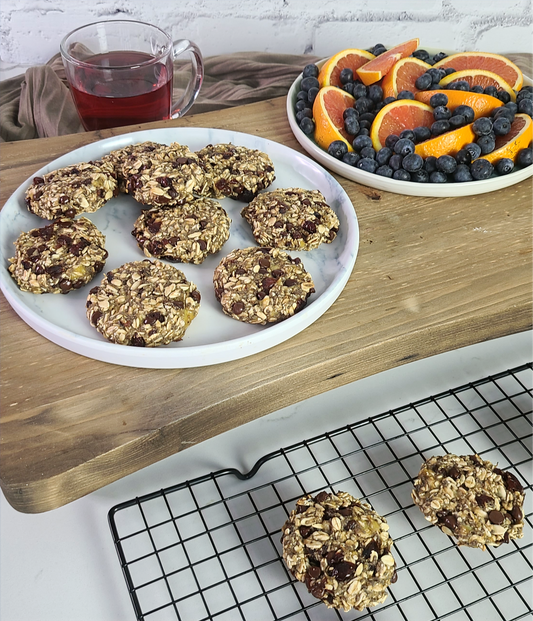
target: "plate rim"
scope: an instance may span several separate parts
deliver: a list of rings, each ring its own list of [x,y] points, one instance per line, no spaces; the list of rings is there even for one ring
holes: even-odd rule
[[[217,142],[236,142],[241,139],[244,143],[258,141],[276,152],[301,159],[320,171],[342,198],[342,207],[348,223],[346,243],[338,256],[348,253],[347,243],[353,243],[353,248],[348,261],[320,295],[296,315],[278,323],[260,327],[256,332],[224,341],[199,345],[153,348],[134,348],[109,342],[95,331],[95,338],[89,337],[50,322],[42,317],[33,309],[23,303],[23,294],[34,295],[20,290],[11,278],[6,266],[8,258],[0,247],[2,262],[0,273],[0,288],[10,305],[24,322],[50,341],[75,353],[104,362],[138,368],[193,368],[212,365],[235,360],[259,353],[286,341],[308,327],[330,308],[342,292],[353,270],[359,249],[359,225],[356,210],[346,191],[331,173],[310,157],[274,140],[233,130],[197,127],[164,127],[129,132],[95,141],[72,150],[52,160],[33,173],[10,195],[0,213],[0,224],[6,213],[5,207],[23,197],[25,190],[35,176],[67,165],[75,160],[77,154],[88,148],[92,150],[96,148],[111,150],[130,144],[150,139],[157,141],[155,136],[161,137],[160,142],[178,141],[177,135],[214,132],[221,138]],[[140,260],[147,257],[140,253]],[[351,210],[346,209],[347,204],[351,205]]]

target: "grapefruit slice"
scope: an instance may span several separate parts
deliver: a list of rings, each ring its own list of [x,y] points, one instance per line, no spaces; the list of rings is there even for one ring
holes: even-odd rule
[[[436,137],[419,143],[415,146],[415,152],[424,158],[431,156],[438,157],[442,155],[455,155],[461,149],[476,139],[476,135],[472,129],[472,123],[457,129],[447,132]]]
[[[396,98],[399,92],[406,90],[416,93],[420,90],[416,88],[415,81],[432,66],[419,59],[412,57],[406,57],[397,61],[383,79],[382,86],[384,94],[384,98],[388,97],[392,97]]]
[[[489,95],[466,91],[452,90],[441,89],[443,90],[420,91],[415,94],[415,99],[423,102],[429,104],[431,98],[434,94],[441,93],[445,94],[448,98],[448,102],[447,107],[452,111],[460,105],[469,105],[474,111],[476,119],[482,116],[488,116],[492,110],[503,105],[503,102],[497,98]]]
[[[434,121],[433,108],[427,104],[414,100],[401,99],[393,102],[383,107],[377,114],[372,124],[370,135],[375,150],[377,151],[384,146],[387,136],[394,134],[399,135],[404,129],[413,129],[420,126],[430,127]]]
[[[343,140],[347,145],[349,151],[353,151],[351,144],[350,137],[344,129],[344,122],[343,113],[346,108],[353,107],[355,100],[350,94],[334,86],[327,86],[320,89],[318,94],[313,104],[313,115],[315,122],[315,127],[314,136],[316,143],[325,151],[334,140]]]
[[[377,56],[361,67],[357,69],[357,74],[359,78],[365,85],[369,85],[378,81],[391,70],[394,64],[400,59],[411,55],[417,48],[419,44],[419,39],[415,38],[400,44]]]
[[[342,87],[340,76],[342,70],[348,68],[352,70],[355,76],[358,68],[375,58],[373,54],[365,50],[357,49],[346,49],[331,57],[322,67],[318,76],[320,87],[329,86],[333,86]]]
[[[521,70],[512,62],[503,56],[498,54],[477,52],[464,52],[451,55],[436,63],[433,67],[440,68],[453,68],[457,71],[468,70],[484,70],[489,71],[498,75],[506,81],[511,88],[518,91],[523,86],[523,75]]]
[[[509,95],[512,101],[516,101],[516,94],[506,81],[498,75],[490,71],[473,69],[457,71],[446,76],[439,82],[439,87],[445,87],[455,82],[464,80],[469,84],[470,88],[476,85],[479,85],[485,88],[488,86],[494,86],[500,90],[505,90]]]
[[[518,113],[512,123],[509,133],[503,136],[497,136],[495,150],[490,153],[482,156],[492,163],[496,162],[503,158],[508,158],[515,161],[517,155],[520,150],[529,146],[533,138],[533,122],[530,116],[526,114]]]

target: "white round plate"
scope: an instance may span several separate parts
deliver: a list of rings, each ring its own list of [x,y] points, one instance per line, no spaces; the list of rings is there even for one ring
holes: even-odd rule
[[[377,189],[405,195],[435,197],[454,197],[475,195],[490,192],[514,185],[533,175],[533,166],[529,166],[503,176],[495,177],[486,180],[457,183],[434,184],[395,180],[364,171],[349,165],[331,156],[317,145],[312,136],[307,136],[299,127],[295,115],[294,107],[302,75],[301,73],[290,88],[287,99],[287,114],[290,126],[295,137],[308,154],[329,169],[352,181]],[[524,76],[524,85],[533,85],[532,80]],[[441,51],[424,47],[431,55]],[[457,52],[447,50],[441,50],[450,55]],[[320,67],[327,59],[318,63]]]
[[[314,161],[278,143],[243,133],[214,129],[192,128],[170,128],[136,132],[103,140],[80,148],[55,160],[31,176],[8,200],[0,213],[0,287],[12,307],[27,324],[51,341],[71,351],[101,361],[127,366],[147,368],[184,368],[205,366],[233,360],[263,351],[285,341],[309,326],[329,308],[341,293],[353,269],[359,247],[359,231],[356,213],[348,195],[331,175]],[[101,275],[81,289],[64,295],[50,294],[38,295],[20,291],[8,272],[9,258],[14,255],[14,243],[21,232],[46,225],[47,221],[29,213],[24,202],[25,191],[35,176],[75,163],[95,160],[112,150],[143,141],[187,144],[193,152],[209,144],[231,143],[266,152],[273,161],[277,177],[271,188],[297,187],[320,190],[340,219],[340,231],[334,242],[308,252],[290,252],[291,256],[299,256],[314,279],[316,293],[309,298],[307,306],[296,315],[278,324],[259,326],[248,325],[224,315],[215,297],[212,281],[213,271],[223,257],[233,249],[256,245],[249,226],[239,213],[245,204],[229,199],[220,202],[232,220],[229,239],[218,255],[211,256],[201,265],[175,264],[200,290],[202,299],[199,313],[188,329],[183,341],[158,348],[142,348],[118,345],[108,342],[90,325],[85,314],[85,302],[90,289],[101,282]],[[94,214],[85,214],[106,235],[106,248],[109,253],[104,273],[126,262],[146,258],[131,235],[134,223],[142,208],[129,195],[119,195]]]

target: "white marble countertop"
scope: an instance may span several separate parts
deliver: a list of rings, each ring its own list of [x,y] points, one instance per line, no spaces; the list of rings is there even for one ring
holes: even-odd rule
[[[0,502],[0,621],[129,621],[135,618],[107,522],[107,511],[118,503],[225,467],[235,467],[243,471],[249,470],[260,457],[279,448],[340,427],[533,360],[532,333],[528,332],[480,344],[413,363],[367,378],[276,412],[177,454],[63,507],[44,514],[32,515],[18,513],[10,507],[2,495]]]

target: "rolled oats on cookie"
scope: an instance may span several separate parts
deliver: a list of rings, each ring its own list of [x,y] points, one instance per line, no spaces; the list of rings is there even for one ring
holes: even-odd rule
[[[15,242],[16,254],[10,260],[9,271],[21,290],[37,294],[46,293],[67,293],[74,289],[78,289],[90,282],[104,267],[108,254],[105,248],[105,237],[89,219],[82,217],[78,219],[58,218],[46,226],[21,233]]]
[[[268,191],[261,193],[242,209],[241,214],[248,222],[252,229],[252,233],[257,243],[262,246],[281,248],[291,250],[313,250],[323,243],[330,243],[335,239],[340,226],[338,218],[326,201],[325,197],[317,190],[307,190],[299,188],[288,188]]]
[[[200,293],[194,284],[188,281],[184,274],[179,270],[158,260],[152,261],[146,260],[127,263],[106,273],[100,285],[91,289],[86,304],[86,314],[91,324],[108,340],[117,344],[144,347],[155,347],[182,340],[188,327],[198,313],[201,299]]]
[[[485,550],[487,545],[497,546],[523,536],[524,516],[523,511],[524,493],[522,485],[512,473],[497,468],[489,461],[481,459],[478,455],[462,456],[447,454],[440,456],[434,456],[424,462],[414,483],[412,494],[413,501],[421,510],[427,520],[436,525],[446,534],[455,538],[458,544]]]
[[[287,319],[304,308],[310,295],[315,292],[312,276],[307,271],[299,258],[294,258],[277,248],[266,248],[251,247],[243,249],[236,249],[223,258],[215,270],[213,280],[216,297],[226,315],[243,322],[263,325]]]
[[[329,493],[322,491],[314,496],[308,495],[298,500],[282,530],[283,557],[289,570],[296,579],[304,583],[311,594],[325,603],[327,607],[349,611],[353,609],[359,610],[385,602],[387,595],[386,588],[397,580],[395,561],[391,553],[393,543],[386,520],[369,506],[345,492]]]

